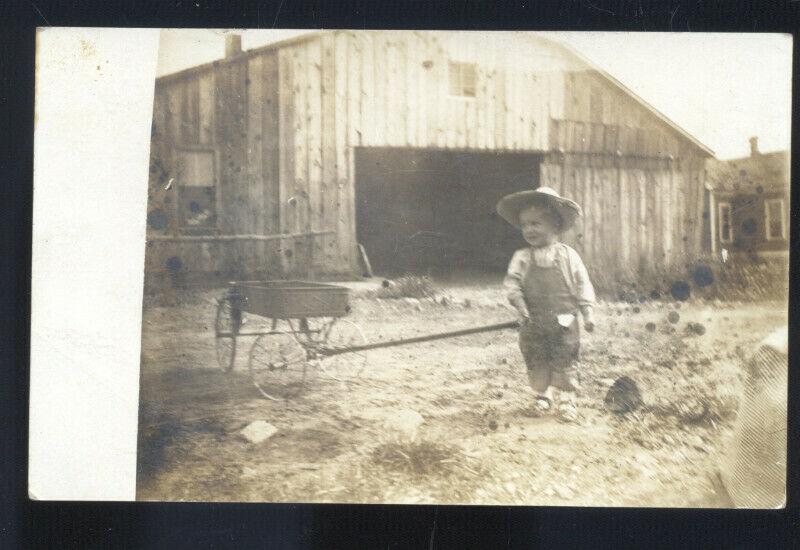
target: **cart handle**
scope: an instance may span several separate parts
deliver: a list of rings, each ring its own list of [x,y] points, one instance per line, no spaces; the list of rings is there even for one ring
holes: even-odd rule
[[[508,329],[518,328],[519,324],[516,320],[502,323],[448,332],[432,334],[428,335],[410,338],[385,341],[356,346],[344,347],[321,347],[317,350],[317,354],[327,357],[346,353],[398,346],[409,344],[449,338],[479,333]]]

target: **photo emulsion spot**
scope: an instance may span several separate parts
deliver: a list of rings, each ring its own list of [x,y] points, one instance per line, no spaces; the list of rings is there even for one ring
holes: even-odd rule
[[[153,105],[147,209],[136,480],[137,500],[757,508],[783,507],[785,500],[786,468],[790,40],[780,36],[404,31],[260,31],[162,30]]]

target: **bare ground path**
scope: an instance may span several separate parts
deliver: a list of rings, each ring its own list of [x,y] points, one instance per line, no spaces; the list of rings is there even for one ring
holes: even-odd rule
[[[582,369],[584,390],[579,399],[580,421],[574,425],[528,415],[530,394],[513,330],[372,351],[363,377],[347,384],[319,374],[308,381],[305,393],[291,400],[277,402],[261,399],[247,378],[243,353],[233,373],[225,374],[216,365],[213,332],[214,292],[194,293],[186,303],[173,307],[145,306],[143,324],[138,499],[303,502],[373,502],[646,506],[714,505],[709,477],[716,469],[735,414],[741,375],[738,356],[786,320],[785,304],[724,304],[647,302],[643,304],[604,303],[599,307],[598,330],[583,338]],[[372,341],[420,335],[511,320],[498,284],[447,285],[447,306],[430,300],[379,300],[356,292],[351,317]],[[642,390],[646,407],[634,414],[618,416],[603,409],[603,397],[611,381],[624,374],[634,378]],[[416,444],[389,446],[384,421],[395,412],[409,409],[425,417]],[[244,440],[237,432],[254,420],[266,420],[279,429],[275,436],[257,446]],[[686,322],[702,322],[707,331],[701,336],[686,331]],[[667,320],[668,311],[677,311],[681,319],[674,325]]]

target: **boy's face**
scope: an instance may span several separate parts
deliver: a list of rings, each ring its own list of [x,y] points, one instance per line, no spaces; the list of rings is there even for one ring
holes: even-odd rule
[[[521,229],[524,238],[532,247],[541,247],[551,244],[555,239],[559,231],[559,225],[555,215],[549,208],[535,205],[521,211],[519,216]]]

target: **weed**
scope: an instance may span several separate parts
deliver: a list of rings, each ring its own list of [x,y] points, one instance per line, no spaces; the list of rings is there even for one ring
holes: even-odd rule
[[[466,459],[458,446],[426,440],[418,441],[388,441],[380,444],[372,451],[372,461],[386,469],[414,475],[445,474],[457,471]]]
[[[430,278],[425,276],[406,275],[388,283],[375,291],[375,297],[392,299],[403,298],[413,298],[419,299],[435,297],[437,290]]]
[[[691,298],[732,301],[787,300],[788,290],[788,265],[786,259],[758,259],[743,257],[735,257],[724,263],[715,258],[705,258],[682,264],[677,263],[660,269],[622,270],[605,269],[601,267],[589,266],[590,277],[599,297],[632,303],[656,300],[682,301]]]

